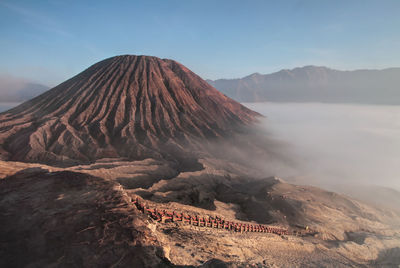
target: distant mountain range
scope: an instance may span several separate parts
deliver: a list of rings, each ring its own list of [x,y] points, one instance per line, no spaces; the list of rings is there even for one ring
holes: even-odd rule
[[[341,71],[319,66],[306,66],[292,69],[286,69],[270,74],[265,74],[255,73],[245,77],[236,79],[229,79],[207,80],[206,81],[227,96],[241,102],[262,102],[266,101],[277,102],[317,102],[340,103],[389,104],[395,105],[400,104],[400,68],[391,68],[380,70],[365,70]],[[39,95],[49,89],[48,86],[21,78],[0,75],[0,102],[23,102]]]
[[[207,82],[229,97],[241,102],[261,102],[265,101],[278,102],[315,102],[348,103],[383,104],[400,104],[400,68],[392,68],[380,70],[366,70],[342,71],[331,69],[326,67],[310,66],[306,66],[289,70],[285,69],[275,73],[263,75],[258,73],[255,73],[240,79],[229,79],[207,80]]]
[[[0,75],[0,102],[22,102],[37,96],[49,89],[49,87],[38,83],[32,82],[23,78],[19,78],[6,75]]]

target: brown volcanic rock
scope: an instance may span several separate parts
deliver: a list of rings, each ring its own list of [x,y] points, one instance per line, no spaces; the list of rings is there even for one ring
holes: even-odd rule
[[[184,66],[172,60],[146,56],[134,56],[129,55],[110,58],[97,63],[81,73],[39,96],[11,110],[0,114],[0,154],[2,159],[38,162],[72,164],[78,161],[88,161],[108,157],[126,157],[130,159],[140,159],[159,156],[172,148],[175,153],[189,147],[196,148],[202,139],[226,136],[237,131],[240,127],[255,121],[257,114],[222,94]]]
[[[118,184],[85,174],[66,171],[49,173],[44,170],[37,169],[23,171],[0,181],[0,267],[167,267],[171,266],[169,262],[164,256],[163,250],[145,222],[146,217],[138,212],[125,192]]]

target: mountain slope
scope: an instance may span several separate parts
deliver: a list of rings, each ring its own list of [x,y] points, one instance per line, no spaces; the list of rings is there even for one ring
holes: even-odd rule
[[[154,57],[125,55],[107,59],[95,64],[81,73],[39,96],[15,108],[0,114],[0,154],[3,159],[37,162],[71,164],[81,161],[89,161],[109,157],[125,157],[131,159],[141,159],[149,157],[158,157],[166,152],[184,151],[188,148],[197,148],[203,139],[225,136],[255,121],[258,114],[250,110],[220,93],[195,74],[182,65],[172,60],[164,60]]]
[[[115,266],[122,267],[168,267],[172,266],[163,256],[163,251],[160,245],[145,222],[145,218],[136,211],[130,199],[122,189],[116,183],[88,175],[66,171],[51,173],[39,168],[35,170],[19,172],[6,180],[0,180],[0,221],[2,228],[0,235],[0,267],[110,267]]]
[[[208,161],[204,170],[197,172],[188,172],[170,180],[163,180],[148,189],[128,190],[108,179],[81,173],[81,166],[67,169],[48,167],[38,164],[17,163],[22,170],[13,175],[0,180],[0,222],[3,230],[0,235],[0,267],[46,266],[69,267],[73,266],[160,267],[199,267],[225,267],[222,262],[230,263],[229,267],[243,267],[250,265],[257,267],[298,267],[397,267],[399,263],[400,234],[399,229],[399,214],[369,206],[344,196],[312,187],[291,185],[278,178],[249,179],[227,176],[218,169],[218,161]],[[148,196],[143,202],[150,208],[200,217],[219,217],[225,220],[250,224],[260,223],[302,232],[301,236],[248,232],[242,233],[213,228],[202,227],[180,221],[161,223],[138,211],[133,202],[138,196]],[[219,259],[222,266],[208,265],[213,259]],[[215,209],[204,209],[206,203],[212,204]],[[99,175],[103,176],[108,173],[100,170]],[[305,232],[304,227],[309,225],[309,232]]]
[[[393,68],[381,70],[369,70],[341,71],[330,69],[325,67],[309,66],[289,70],[282,70],[275,73],[263,75],[256,73],[240,79],[230,79],[208,80],[206,81],[228,96],[238,101],[245,102],[275,101],[282,102],[309,102],[313,101],[322,102],[355,103],[382,104],[400,104],[400,68]]]

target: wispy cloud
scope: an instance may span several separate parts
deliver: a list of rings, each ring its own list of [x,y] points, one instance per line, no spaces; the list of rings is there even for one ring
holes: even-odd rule
[[[56,34],[61,36],[70,38],[74,36],[69,32],[64,29],[60,23],[55,20],[36,11],[28,8],[19,6],[5,2],[0,2],[0,5],[8,9],[16,14],[20,17],[22,21],[30,26],[42,31],[51,33]]]
[[[28,37],[29,41],[51,48],[55,47],[54,39],[72,43],[74,48],[79,47],[78,53],[84,53],[91,56],[96,59],[101,58],[108,54],[103,51],[94,43],[81,36],[72,29],[68,30],[68,24],[64,21],[35,8],[26,6],[21,4],[16,4],[0,0],[0,7],[6,10],[16,18],[14,20],[22,22],[25,28],[23,32],[19,32],[20,36]],[[53,67],[35,66],[28,65],[28,66],[18,68],[18,72],[24,72],[26,77],[44,77],[35,70],[41,70],[41,72],[46,73],[48,77],[53,77],[52,81],[45,77],[43,81],[50,84],[56,84],[63,80],[59,79],[66,79],[65,74],[65,69],[72,69],[69,66],[64,65],[63,74],[57,75]],[[60,9],[66,8],[63,4],[63,2],[56,2],[52,1],[53,8]]]

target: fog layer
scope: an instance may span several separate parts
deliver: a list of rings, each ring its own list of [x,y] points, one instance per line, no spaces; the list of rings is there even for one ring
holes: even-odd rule
[[[266,116],[262,124],[263,129],[276,140],[286,143],[285,150],[286,158],[290,158],[296,165],[291,165],[285,160],[278,164],[277,169],[265,172],[275,172],[280,169],[281,174],[272,174],[278,176],[282,176],[289,180],[321,186],[347,184],[378,185],[391,187],[400,190],[400,106],[333,104],[311,103],[245,103],[246,106]]]

